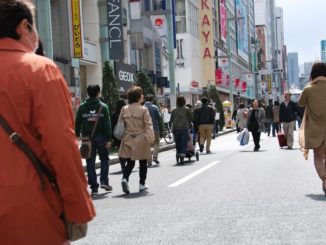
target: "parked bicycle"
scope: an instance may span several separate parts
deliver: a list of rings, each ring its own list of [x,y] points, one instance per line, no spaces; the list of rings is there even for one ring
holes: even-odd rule
[[[173,134],[171,130],[169,125],[167,124],[165,124],[163,130],[162,139],[163,137],[165,141],[167,144],[171,144],[174,143],[174,139]]]

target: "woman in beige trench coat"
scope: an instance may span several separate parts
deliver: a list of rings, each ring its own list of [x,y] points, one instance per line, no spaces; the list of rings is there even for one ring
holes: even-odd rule
[[[123,171],[123,178],[121,183],[123,191],[127,194],[130,194],[129,185],[129,177],[135,165],[135,161],[139,159],[140,167],[139,174],[140,178],[139,187],[139,191],[143,191],[149,188],[145,184],[147,173],[147,163],[151,155],[151,146],[154,142],[154,133],[151,118],[147,108],[142,106],[141,103],[143,100],[143,92],[141,88],[137,86],[132,86],[127,93],[129,104],[122,108],[119,118],[119,121],[124,120],[125,128],[119,151],[119,157],[127,160],[127,164]]]
[[[315,63],[312,68],[310,77],[311,81],[304,89],[299,99],[298,104],[301,107],[305,107],[304,126],[304,148],[309,149],[313,149],[314,153],[314,162],[316,170],[323,183],[322,187],[326,196],[326,161],[325,163],[326,155],[326,105],[325,101],[326,95],[326,63]]]

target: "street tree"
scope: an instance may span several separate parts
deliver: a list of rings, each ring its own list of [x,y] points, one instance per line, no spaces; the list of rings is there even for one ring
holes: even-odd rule
[[[219,129],[222,131],[225,125],[224,110],[222,102],[221,102],[219,94],[216,88],[216,86],[210,86],[208,89],[207,94],[209,99],[210,99],[215,103],[216,111],[220,115],[219,122]]]
[[[136,74],[134,80],[135,78],[135,85],[140,87],[144,90],[143,91],[145,97],[150,94],[153,95],[155,95],[155,91],[150,79],[142,69],[141,71]]]
[[[116,103],[119,99],[119,93],[117,85],[116,77],[115,76],[112,68],[109,62],[105,61],[103,69],[103,78],[102,93],[104,101],[109,107],[110,113],[112,113],[115,111]]]

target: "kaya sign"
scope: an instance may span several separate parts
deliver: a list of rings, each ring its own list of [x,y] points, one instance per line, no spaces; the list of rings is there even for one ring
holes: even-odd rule
[[[109,58],[112,60],[123,60],[124,58],[124,43],[123,34],[122,11],[121,4],[120,0],[107,0],[107,6],[108,28],[108,32],[109,54]]]
[[[210,82],[215,80],[215,71],[214,52],[215,54],[214,47],[214,39],[213,26],[212,5],[212,1],[206,0],[201,0],[200,5],[200,17],[199,21],[200,29],[201,50],[203,78],[204,86],[205,86]]]

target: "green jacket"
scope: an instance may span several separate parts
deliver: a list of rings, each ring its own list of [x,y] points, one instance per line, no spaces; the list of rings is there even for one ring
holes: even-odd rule
[[[108,106],[100,101],[98,98],[88,98],[85,102],[81,104],[77,112],[75,124],[75,132],[77,137],[80,137],[80,133],[83,136],[90,136],[92,132],[98,111],[99,111],[100,105],[104,106],[103,107],[102,111],[99,116],[99,119],[94,135],[104,135],[107,141],[110,141],[112,137],[111,124]]]

